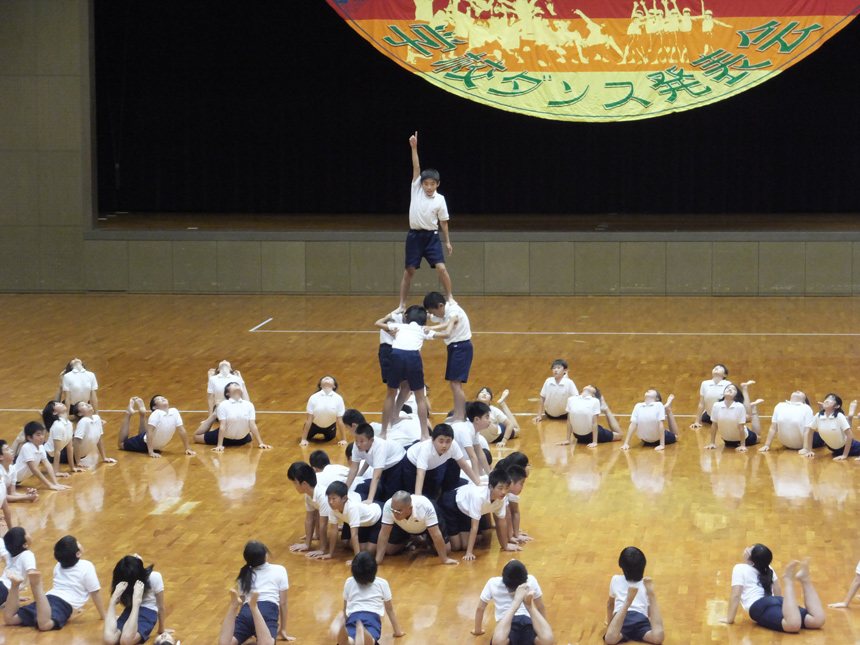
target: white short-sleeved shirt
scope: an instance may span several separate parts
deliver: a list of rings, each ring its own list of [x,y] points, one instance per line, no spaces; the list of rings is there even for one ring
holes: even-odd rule
[[[217,408],[217,417],[221,424],[224,434],[224,438],[233,439],[240,439],[245,437],[250,431],[250,423],[255,420],[255,407],[251,402],[240,399],[236,401],[229,399],[219,404]]]
[[[456,441],[452,441],[450,448],[443,454],[439,456],[432,439],[427,439],[411,446],[407,452],[407,456],[409,460],[415,467],[429,471],[434,469],[444,464],[449,460],[458,461],[464,457],[464,453]]]
[[[14,461],[7,470],[4,466],[0,465],[0,484],[4,489],[13,484],[17,483],[18,479],[17,472]],[[0,542],[2,542],[1,538]]]
[[[833,450],[837,450],[845,446],[846,439],[844,433],[844,431],[851,427],[843,413],[838,413],[834,416],[825,416],[821,414],[814,415],[812,421],[808,427],[818,431],[823,441]]]
[[[51,426],[48,438],[45,444],[45,449],[47,453],[53,455],[57,449],[62,450],[72,439],[74,435],[74,428],[72,423],[69,419],[58,418]]]
[[[703,381],[700,387],[700,396],[704,397],[705,405],[704,409],[706,412],[712,409],[713,405],[723,397],[725,388],[732,383],[726,379],[721,380],[719,383],[715,383],[713,379],[708,379]]]
[[[501,433],[500,424],[507,424],[508,420],[506,414],[498,407],[490,405],[490,426],[495,429],[497,435]]]
[[[615,600],[613,613],[617,613],[623,606],[626,600],[628,594],[628,590],[632,587],[638,588],[638,592],[631,605],[630,610],[638,612],[647,617],[649,610],[649,603],[643,581],[635,582],[631,582],[627,581],[624,575],[614,575],[611,580],[609,590],[609,596]]]
[[[280,592],[288,590],[289,586],[287,571],[282,565],[272,564],[267,562],[253,570],[253,578],[251,590],[259,592],[259,601],[264,601],[278,604],[280,600]]]
[[[357,463],[363,460],[367,462],[368,466],[373,469],[381,468],[387,469],[399,463],[405,454],[404,448],[399,444],[392,441],[375,437],[369,450],[365,452],[361,451],[354,447],[352,455],[352,461]]]
[[[404,418],[401,418],[388,429],[387,436],[387,440],[400,444],[404,448],[411,445],[416,441],[420,440],[421,434],[421,426],[416,414],[411,414]],[[372,424],[376,433],[381,432],[381,424]],[[376,430],[378,425],[379,431]]]
[[[321,390],[310,396],[307,406],[307,413],[313,416],[313,423],[320,428],[326,428],[336,423],[337,417],[342,417],[345,411],[344,401],[341,395],[333,391],[328,392]]]
[[[569,397],[566,404],[566,410],[568,414],[568,420],[572,428],[574,434],[578,436],[593,435],[593,418],[600,413],[600,403],[598,398],[590,396],[586,397],[576,394]]]
[[[313,496],[305,495],[306,509],[308,511],[318,510],[321,517],[328,517],[330,514],[326,493],[328,486],[335,481],[347,482],[349,472],[349,468],[341,465],[329,464],[320,472],[316,473],[317,479],[317,483],[313,492]]]
[[[453,318],[458,318],[457,322],[452,329],[452,333],[450,337],[445,339],[445,344],[449,345],[453,343],[462,342],[471,339],[472,335],[469,319],[464,310],[457,304],[449,303],[445,304],[445,314],[442,318],[431,315],[431,321],[446,324]]]
[[[438,230],[438,222],[450,220],[445,198],[436,191],[432,197],[428,197],[424,191],[420,176],[411,183],[411,196],[409,213],[410,229],[417,230]]]
[[[860,575],[860,563],[859,561],[855,571],[856,574]]]
[[[409,351],[419,351],[423,346],[424,339],[430,339],[435,336],[435,332],[431,331],[426,331],[414,321],[408,324],[400,323],[388,323],[389,330],[396,332],[392,346],[393,349]]]
[[[460,448],[464,454],[467,448],[480,445],[478,435],[471,420],[452,422],[450,425],[454,431],[455,436],[454,441]]]
[[[17,477],[18,481],[22,481],[32,474],[30,469],[27,464],[30,462],[35,462],[36,469],[47,457],[44,443],[37,448],[32,442],[27,441],[22,445],[15,463],[14,467],[17,472]]]
[[[545,382],[539,395],[544,398],[544,409],[547,414],[557,417],[565,414],[568,400],[571,396],[580,394],[574,383],[569,377],[565,375],[560,382],[556,382],[555,377],[549,377]]]
[[[214,375],[209,377],[207,388],[207,393],[213,395],[214,405],[216,406],[225,400],[224,391],[227,385],[231,383],[236,383],[242,387],[243,397],[246,388],[244,381],[241,377],[234,374],[230,374],[226,376],[222,376],[219,372]]]
[[[393,345],[394,337],[389,331],[380,328],[380,344]],[[396,323],[403,324],[403,312],[392,312],[389,316],[392,322]]]
[[[480,600],[488,604],[492,601],[494,604],[495,618],[497,622],[501,621],[511,606],[514,601],[515,592],[511,592],[504,584],[501,576],[491,578],[486,584],[480,595]],[[529,574],[527,578],[527,582],[536,599],[542,597],[542,591],[536,579],[533,575]],[[530,616],[524,604],[521,604],[519,608],[515,611],[515,616]]]
[[[383,507],[382,516],[382,523],[389,525],[395,524],[410,534],[421,534],[431,526],[438,525],[438,519],[435,508],[429,499],[421,495],[412,494],[412,513],[410,517],[406,519],[402,519],[393,513],[391,500],[388,500]]]
[[[717,401],[713,406],[710,414],[712,421],[718,423],[718,429],[720,434],[724,441],[744,441],[747,435],[745,426],[746,416],[746,410],[743,404],[737,401],[732,402],[731,406],[727,406],[725,401]]]
[[[744,610],[748,611],[751,605],[761,598],[765,596],[765,592],[759,580],[759,573],[753,566],[744,563],[733,566],[731,586],[742,586],[741,605]],[[773,578],[776,579],[775,573],[771,567]]]
[[[141,607],[145,607],[155,612],[159,611],[158,610],[156,595],[164,592],[163,576],[158,572],[152,571],[149,576],[149,588],[144,595],[141,603]]]
[[[63,568],[59,563],[54,567],[53,576],[53,588],[47,593],[64,600],[75,610],[79,609],[85,605],[91,593],[100,590],[101,586],[94,566],[89,560],[79,560],[73,567]]]
[[[656,442],[660,440],[661,431],[660,424],[666,418],[664,406],[661,402],[655,401],[650,403],[642,402],[636,404],[631,415],[631,423],[637,423],[637,434],[643,442]]]
[[[505,517],[507,505],[507,501],[506,497],[492,501],[490,498],[491,494],[489,486],[477,486],[470,482],[467,484],[458,488],[456,494],[456,500],[459,510],[468,516],[472,519],[479,520],[481,516],[488,513],[492,513],[501,518]]]
[[[336,524],[342,523],[347,524],[352,528],[372,526],[381,519],[382,511],[380,506],[374,503],[368,504],[363,503],[359,493],[349,492],[342,512],[330,507],[329,524]]]
[[[385,579],[378,577],[369,585],[359,585],[352,576],[345,582],[343,596],[346,603],[346,611],[347,617],[359,611],[377,614],[384,617],[384,603],[392,600],[390,586]]]
[[[69,401],[66,401],[70,407],[79,402],[84,401],[89,402],[92,391],[98,390],[98,384],[95,374],[87,370],[81,369],[68,372],[63,376],[62,383],[62,388],[64,392],[69,392]]]
[[[85,417],[80,419],[75,430],[74,437],[80,440],[80,445],[76,452],[78,458],[83,458],[95,451],[99,440],[103,434],[103,424],[99,415],[94,415],[91,417]]]
[[[803,432],[806,427],[810,427],[814,414],[810,406],[802,402],[783,401],[775,406],[771,422],[777,424],[777,435],[781,443],[785,446],[792,449],[801,449],[803,445]]]
[[[24,550],[16,556],[10,558],[6,568],[0,577],[0,581],[7,589],[11,589],[11,582],[6,574],[11,571],[16,573],[23,581],[20,588],[25,588],[29,583],[27,572],[33,570],[37,570],[35,555],[29,550]]]
[[[170,408],[167,412],[160,410],[154,410],[150,415],[148,422],[148,426],[154,427],[154,431],[146,430],[154,434],[149,438],[152,444],[153,450],[160,450],[164,448],[173,436],[177,427],[183,426],[183,422],[181,416],[176,408]]]

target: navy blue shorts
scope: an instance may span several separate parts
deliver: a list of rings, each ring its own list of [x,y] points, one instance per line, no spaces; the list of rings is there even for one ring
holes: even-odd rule
[[[405,267],[421,268],[420,267],[422,257],[426,259],[431,268],[435,268],[436,264],[444,264],[444,257],[440,238],[437,231],[411,229],[407,235],[405,257]]]
[[[447,362],[445,380],[450,381],[459,381],[463,383],[467,383],[473,356],[473,346],[470,340],[447,344]]]
[[[0,583],[0,605],[4,605],[8,596],[9,591],[4,584]]]
[[[747,435],[744,444],[746,446],[751,446],[756,445],[758,441],[758,437],[755,433],[748,429],[746,429]],[[739,447],[741,442],[737,441],[727,441],[723,440],[726,447],[733,448]]]
[[[60,453],[60,464],[68,464],[68,456],[67,449],[65,446]],[[54,464],[54,457],[49,454],[47,456],[50,463]]]
[[[140,644],[147,641],[158,620],[158,615],[156,611],[145,607],[140,607],[138,616],[137,631],[141,639]],[[117,619],[117,627],[121,632],[125,625],[131,612],[131,608],[126,608]]]
[[[510,645],[533,645],[535,641],[536,635],[531,618],[527,616],[515,615],[512,620],[511,629],[508,636]]]
[[[712,420],[707,412],[703,412],[702,414],[701,421],[703,424],[708,424],[708,425],[712,424]]]
[[[852,457],[856,457],[860,456],[860,441],[856,440],[853,440],[847,456]],[[844,446],[837,449],[834,449],[829,446],[827,446],[831,451],[834,455],[834,457],[841,456],[844,452]]]
[[[566,412],[559,416],[554,416],[548,413],[549,412],[544,412],[545,416],[549,419],[556,420],[567,420],[568,418],[568,413]]]
[[[322,435],[322,441],[330,441],[336,437],[336,423],[324,428],[321,427],[312,422],[307,435],[308,440],[312,439],[317,435]],[[227,440],[225,438],[225,446]]]
[[[489,442],[491,444],[498,443],[505,437],[507,428],[505,424],[499,422],[499,428],[500,432],[496,438]]]
[[[825,443],[818,432],[814,430],[812,438],[812,446],[811,444],[812,449],[817,449],[825,446]]]
[[[783,597],[779,596],[765,596],[752,604],[749,609],[750,618],[759,625],[773,631],[783,632],[782,621],[784,617],[783,612]],[[799,607],[801,618],[801,626],[805,628],[805,619],[809,612],[803,607]]]
[[[635,611],[628,611],[621,629],[622,639],[620,642],[633,641],[644,641],[644,637],[651,629],[651,624],[647,617],[639,612]]]
[[[378,356],[382,379],[383,383],[387,384],[391,353],[393,349],[392,345],[385,343],[380,343],[378,351]]]
[[[249,604],[245,603],[241,608],[236,618],[233,636],[240,644],[243,643],[251,637],[256,635],[253,617]],[[279,610],[279,604],[268,601],[262,601],[257,603],[258,608],[264,619],[272,638],[276,638],[278,630]]]
[[[461,511],[458,506],[456,500],[456,488],[443,494],[439,501],[437,516],[444,520],[448,534],[453,535],[461,533],[469,533],[471,529],[472,518]]]
[[[358,621],[361,621],[365,630],[377,641],[380,637],[381,633],[381,616],[372,612],[358,611],[348,616],[345,627],[350,638],[355,639],[356,625]]]
[[[133,437],[130,437],[124,440],[123,445],[123,449],[127,451],[144,453],[148,453],[148,448],[145,439],[146,435],[144,432]]]
[[[224,438],[222,444],[224,447],[239,446],[252,442],[252,436],[250,432],[247,435],[240,439],[236,439]],[[216,428],[206,432],[203,436],[205,445],[218,446],[218,435],[221,428]]]
[[[364,527],[358,527],[358,538],[359,544],[371,543],[376,544],[378,540],[379,533],[381,529],[381,519],[374,524],[375,525]],[[348,524],[344,524],[341,530],[341,538],[345,540],[350,540],[352,528]]]
[[[48,593],[46,596],[51,608],[51,617],[54,622],[53,630],[60,630],[67,623],[73,612],[73,608],[63,599]],[[34,602],[18,609],[17,615],[21,621],[21,626],[38,627],[36,603]]]
[[[417,534],[413,534],[406,531],[396,524],[393,523],[389,539],[389,544],[398,545],[403,544],[409,540],[409,538],[414,537],[426,536],[429,542],[432,544],[432,539],[429,535],[429,529]],[[437,508],[437,518],[439,518],[439,524],[435,525],[440,531],[444,542],[448,543],[449,539],[444,526],[444,520],[440,517]]]
[[[613,432],[602,427],[603,426],[598,425],[598,443],[605,443],[613,441]],[[578,435],[574,434],[577,443],[584,444],[588,444],[592,442],[593,436],[593,432],[586,435]]]
[[[402,461],[383,471],[378,482],[374,499],[383,503],[392,497],[395,493],[403,488],[402,467]],[[363,499],[367,499],[372,479],[368,478],[354,489]]]
[[[664,430],[664,445],[668,446],[677,442],[677,437],[671,432],[667,430]],[[659,445],[659,441],[649,442],[643,441],[643,445],[649,447],[655,447]]]
[[[433,469],[425,471],[422,493],[423,496],[433,500],[437,498],[447,471],[447,464],[454,459],[450,459]],[[408,456],[405,456],[401,462],[401,480],[402,486],[401,490],[414,494],[417,474],[417,467],[409,460]]]
[[[419,350],[407,350],[393,349],[389,365],[388,380],[387,384],[390,389],[398,389],[403,381],[407,381],[411,391],[423,390],[424,386],[423,364]]]

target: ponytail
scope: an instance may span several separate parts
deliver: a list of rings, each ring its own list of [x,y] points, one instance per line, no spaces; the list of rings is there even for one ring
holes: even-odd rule
[[[240,594],[246,594],[251,591],[255,576],[255,569],[265,564],[269,551],[261,542],[251,540],[246,545],[243,554],[246,563],[240,570],[237,580]]]
[[[756,544],[751,548],[749,557],[753,567],[759,572],[759,582],[764,590],[766,596],[772,596],[773,572],[770,566],[772,559],[772,553],[769,548],[761,544]]]

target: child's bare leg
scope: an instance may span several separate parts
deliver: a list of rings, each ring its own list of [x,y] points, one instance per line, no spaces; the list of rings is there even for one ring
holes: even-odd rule
[[[17,615],[20,605],[20,586],[23,580],[15,571],[7,571],[6,574],[11,583],[4,609],[4,621],[6,625],[19,625],[22,621]]]
[[[446,300],[450,302],[453,298],[452,291],[452,285],[450,276],[444,263],[436,263],[436,270],[440,280],[446,293]]]
[[[400,385],[392,414],[392,418],[397,418],[406,402],[409,398],[411,394],[407,383],[400,383]]]
[[[259,596],[259,592],[252,590],[248,603],[250,609],[253,617],[257,642],[257,645],[274,645],[275,641],[271,634],[263,616],[259,609],[257,604]]]
[[[127,587],[127,582],[118,582],[106,608],[105,623],[103,635],[103,642],[107,645],[117,645],[120,641],[122,633],[117,627],[116,606],[120,597]]]
[[[330,634],[332,638],[336,639],[337,645],[352,645],[353,641],[349,637],[345,626],[346,618],[343,611],[338,612],[333,621],[330,628]]]
[[[121,641],[123,645],[139,643],[140,639],[138,632],[139,609],[143,598],[144,588],[144,583],[139,580],[135,582],[132,599],[132,606],[130,609],[129,616],[122,630]]]
[[[415,390],[414,393],[416,397],[418,412],[421,428],[421,440],[429,439],[429,431],[427,427],[427,421],[429,408],[427,399],[422,388],[421,390]]]
[[[128,439],[130,431],[130,420],[135,411],[135,398],[133,397],[129,400],[129,404],[125,412],[123,420],[121,424],[120,430],[117,442],[118,449],[123,449],[125,440]]]
[[[604,636],[604,641],[610,645],[614,645],[620,642],[622,637],[621,630],[628,611],[639,590],[635,587],[628,588],[628,594],[620,610],[615,613]]]
[[[36,605],[37,622],[37,626],[40,631],[50,631],[54,629],[55,623],[51,616],[51,607],[44,590],[40,571],[33,571],[29,576],[30,585]]]
[[[785,632],[795,633],[800,631],[801,627],[801,617],[796,598],[794,586],[796,576],[801,566],[799,561],[793,560],[787,566],[784,574],[783,595],[783,614],[782,627]]]
[[[802,559],[802,566],[796,577],[801,584],[804,601],[804,605],[808,612],[803,626],[810,629],[816,629],[822,627],[825,621],[825,615],[823,606],[818,595],[811,582],[809,571],[809,563],[808,558]]]
[[[533,593],[529,593],[524,599],[524,603],[532,620],[532,624],[536,634],[535,645],[551,645],[555,642],[551,627],[546,619],[536,608],[533,603]]]
[[[750,402],[751,427],[752,431],[761,439],[761,425],[759,415],[757,409],[757,405],[763,402],[763,399],[757,399],[757,400]]]
[[[235,627],[236,616],[241,606],[241,601],[237,590],[231,588],[230,593],[231,598],[227,613],[222,624],[218,642],[219,645],[239,645],[233,635]]]
[[[679,428],[674,417],[671,405],[675,395],[670,393],[664,406],[665,413],[668,427],[670,432],[676,436],[679,436]]]
[[[450,381],[450,385],[452,392],[454,404],[454,420],[459,421],[465,421],[465,409],[466,399],[462,381]]]
[[[644,641],[655,645],[660,645],[663,641],[665,637],[662,616],[660,612],[654,590],[653,580],[649,577],[644,577],[643,581],[649,602],[649,617],[651,624],[651,629],[644,636]]]
[[[195,431],[194,435],[200,434],[204,434],[210,430],[214,424],[214,423],[217,418],[217,414],[214,410],[198,427]]]
[[[359,620],[356,624],[356,632],[355,641],[354,641],[356,645],[375,645],[375,641],[373,637],[370,633],[365,630],[363,623]]]
[[[398,390],[390,387],[387,388],[386,397],[383,405],[382,420],[382,427],[381,434],[382,438],[385,438],[393,417],[395,413],[394,410]]]
[[[400,289],[400,303],[398,311],[405,311],[406,307],[406,301],[408,297],[412,279],[416,269],[413,267],[405,267]]]
[[[497,624],[493,632],[491,643],[494,645],[508,645],[513,619],[519,607],[531,592],[528,583],[524,583],[516,589],[512,603],[502,618]]]
[[[613,441],[619,441],[623,439],[623,433],[611,410],[606,402],[604,397],[601,394],[600,405],[601,410],[606,417],[609,428],[613,434]]]

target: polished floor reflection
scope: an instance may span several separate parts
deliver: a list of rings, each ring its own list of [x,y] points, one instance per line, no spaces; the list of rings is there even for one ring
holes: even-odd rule
[[[833,391],[847,403],[860,392],[856,364],[860,302],[853,299],[492,298],[461,296],[474,328],[475,359],[467,392],[471,398],[482,385],[511,392],[507,401],[523,429],[521,438],[491,452],[495,460],[518,448],[528,455],[533,468],[522,496],[522,526],[534,539],[518,554],[501,553],[497,544],[478,549],[476,562],[440,567],[434,555],[422,552],[387,557],[379,573],[390,582],[405,643],[486,643],[490,638],[470,636],[478,593],[511,557],[518,557],[539,580],[558,643],[598,643],[603,632],[606,595],[620,549],[634,543],[646,553],[665,621],[668,643],[860,643],[860,600],[851,610],[829,610],[823,631],[781,636],[754,626],[745,614],[730,628],[718,622],[726,613],[732,568],[747,545],[758,540],[772,547],[778,572],[792,558],[810,556],[814,583],[825,603],[843,600],[860,556],[857,526],[860,461],[834,462],[824,450],[809,461],[775,443],[770,453],[703,448],[710,440],[710,429],[689,430],[701,383],[716,362],[728,365],[734,383],[754,379],[765,432],[774,406],[800,387],[814,403]],[[261,539],[290,574],[288,634],[310,643],[325,643],[328,624],[342,605],[342,587],[348,573],[343,552],[334,561],[311,561],[288,551],[303,533],[304,503],[285,476],[288,465],[311,452],[298,446],[307,402],[321,376],[333,373],[346,402],[377,421],[384,394],[376,357],[378,338],[371,325],[397,302],[376,297],[305,297],[47,295],[0,297],[4,374],[0,384],[0,436],[10,442],[55,393],[60,369],[76,355],[97,375],[107,451],[119,463],[94,465],[71,478],[71,491],[41,491],[37,504],[12,504],[14,519],[32,535],[38,566],[50,578],[53,543],[67,532],[79,537],[107,592],[114,563],[124,554],[138,552],[164,575],[169,625],[186,644],[215,643],[247,539]],[[241,371],[257,409],[261,436],[274,449],[233,448],[219,454],[197,445],[197,456],[185,456],[176,437],[159,459],[117,451],[115,442],[128,398],[164,394],[180,411],[190,434],[205,417],[207,370],[223,358]],[[681,429],[680,442],[658,453],[633,438],[629,452],[616,443],[595,448],[557,446],[567,432],[561,420],[531,424],[540,387],[554,358],[566,358],[574,382],[599,386],[626,432],[630,413],[648,387],[677,395],[673,407]],[[102,624],[90,605],[60,633],[37,634],[30,628],[0,628],[0,643],[99,643]],[[428,341],[422,352],[434,411],[452,408],[451,392],[444,380],[445,345]],[[335,462],[346,463],[341,447],[333,443],[321,445]],[[385,621],[381,643],[395,642]]]

